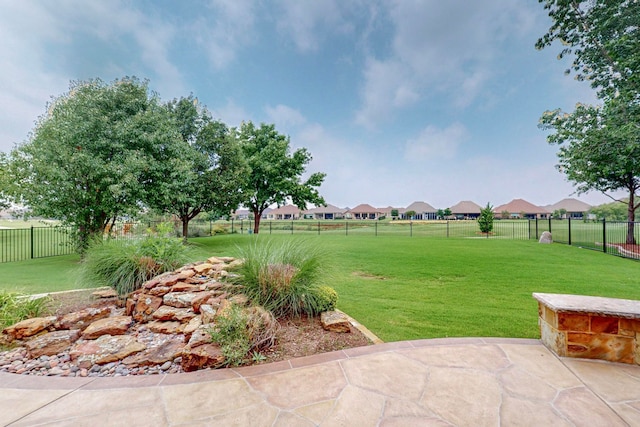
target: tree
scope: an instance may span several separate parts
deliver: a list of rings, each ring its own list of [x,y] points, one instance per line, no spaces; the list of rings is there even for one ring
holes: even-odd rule
[[[7,158],[6,153],[0,151],[0,209],[5,209],[10,206],[8,193],[6,194],[9,187],[11,185],[7,170],[8,168],[8,162]]]
[[[108,84],[98,80],[72,82],[68,92],[54,99],[48,104],[46,113],[39,118],[28,140],[12,150],[7,168],[13,180],[8,192],[14,199],[28,206],[34,214],[58,219],[77,228],[80,252],[86,249],[90,236],[102,233],[107,225],[121,215],[133,215],[138,212],[146,194],[153,191],[156,185],[163,177],[163,168],[175,157],[171,151],[172,131],[166,127],[166,115],[162,114],[157,97],[149,92],[147,83],[134,78],[123,78]]]
[[[165,106],[180,139],[180,155],[166,172],[167,179],[162,187],[162,191],[157,191],[149,200],[150,205],[160,211],[176,215],[182,222],[182,238],[187,240],[189,222],[202,212],[208,212],[213,215],[220,216],[228,215],[242,202],[240,189],[246,172],[245,162],[237,140],[231,137],[229,130],[223,122],[213,120],[205,107],[198,107],[197,98],[191,96],[168,102]]]
[[[445,218],[447,218],[451,216],[452,216],[452,212],[450,208],[445,208],[447,209],[444,209],[443,213]]]
[[[299,208],[305,210],[307,202],[319,205],[326,205],[325,200],[320,196],[317,188],[322,184],[326,175],[322,173],[313,173],[302,183],[301,178],[312,158],[306,148],[301,148],[290,154],[290,138],[276,132],[274,125],[261,124],[257,129],[252,122],[244,122],[236,133],[249,168],[248,177],[242,188],[242,203],[254,213],[254,234],[259,232],[260,220],[265,209],[274,203],[280,205],[290,200]]]
[[[486,207],[481,209],[480,214],[478,218],[478,222],[481,233],[487,233],[487,234],[491,232],[493,228],[493,219],[494,221],[493,207],[488,202]]]
[[[405,217],[408,219],[413,219],[415,216],[417,211],[411,210],[405,212]]]
[[[572,114],[557,110],[545,112],[541,119],[541,128],[556,131],[547,137],[549,143],[560,145],[558,167],[577,188],[578,193],[597,190],[620,202],[607,193],[623,189],[628,193],[627,203],[627,243],[635,244],[634,229],[637,191],[640,187],[640,164],[637,160],[640,153],[640,79],[640,27],[637,20],[640,15],[640,1],[578,0],[539,0],[548,11],[553,23],[548,32],[538,40],[536,47],[540,49],[550,46],[554,41],[561,41],[564,46],[558,58],[573,55],[573,61],[567,73],[575,72],[577,80],[588,80],[603,104],[596,106],[578,104]]]
[[[399,210],[397,209],[392,209],[390,213],[393,220],[397,219],[399,215]]]
[[[445,217],[445,213],[443,209],[438,209],[436,215],[438,220],[439,219],[443,219]]]

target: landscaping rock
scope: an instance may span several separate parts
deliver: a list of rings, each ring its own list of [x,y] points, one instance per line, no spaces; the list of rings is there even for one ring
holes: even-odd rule
[[[167,362],[173,361],[177,357],[181,356],[184,343],[174,340],[168,340],[158,346],[153,348],[148,348],[145,350],[125,358],[121,361],[126,365],[144,366],[147,365],[163,365]],[[168,369],[171,366],[167,366],[164,370]]]
[[[545,244],[549,244],[553,242],[552,240],[552,236],[551,232],[547,231],[544,231],[541,236],[539,240],[539,243]]]
[[[162,297],[151,295],[139,294],[137,296],[137,300],[132,313],[133,319],[139,322],[143,322],[148,321],[152,319],[152,314],[162,305],[163,301]]]
[[[171,292],[164,295],[163,298],[163,303],[166,305],[178,308],[185,308],[192,307],[193,301],[197,296],[197,294],[193,292]]]
[[[48,356],[52,356],[62,352],[69,348],[80,337],[80,330],[76,329],[72,330],[62,330],[50,332],[36,337],[24,344],[30,358],[37,358],[44,355]]]
[[[97,298],[102,299],[117,298],[118,296],[118,292],[113,289],[99,289],[101,290],[94,291],[91,295]]]
[[[321,321],[322,325],[325,330],[334,332],[347,333],[351,332],[351,328],[350,323],[347,316],[341,312],[333,311],[330,311],[321,313]]]
[[[89,340],[76,344],[70,353],[72,359],[77,359],[78,367],[85,368],[96,364],[100,365],[121,360],[132,354],[145,350],[146,346],[136,340],[134,336],[124,335],[115,336],[107,335],[103,335],[95,340]]]
[[[63,315],[56,323],[56,329],[77,329],[82,330],[89,326],[94,321],[109,317],[111,313],[111,307],[91,307]]]
[[[185,348],[183,351],[181,363],[181,368],[186,372],[194,371],[205,368],[221,366],[224,362],[225,359],[219,346],[215,344],[204,344],[193,348]]]
[[[107,318],[98,320],[89,325],[83,332],[82,338],[87,339],[94,339],[104,335],[120,335],[124,334],[132,323],[132,316],[114,316]]]
[[[153,319],[157,320],[166,321],[178,321],[182,323],[187,323],[197,315],[194,312],[191,308],[177,308],[165,305],[163,305],[156,310],[152,315]]]
[[[40,317],[24,320],[6,328],[1,332],[8,336],[9,341],[18,340],[32,336],[47,329],[52,327],[57,319],[56,316],[49,316],[47,317]]]
[[[154,333],[171,334],[177,334],[182,333],[184,329],[184,325],[177,321],[152,321],[147,324],[148,329]]]

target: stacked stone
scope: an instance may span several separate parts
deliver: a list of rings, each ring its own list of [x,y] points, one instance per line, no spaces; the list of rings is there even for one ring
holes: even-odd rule
[[[227,295],[221,282],[240,261],[229,257],[212,257],[206,261],[185,266],[173,272],[162,274],[146,282],[140,289],[129,295],[123,308],[112,306],[86,309],[58,317],[54,316],[29,319],[2,330],[5,339],[18,347],[0,355],[0,370],[20,374],[78,376],[134,375],[154,373],[189,371],[220,365],[225,361],[219,347],[211,341],[208,331],[215,320],[216,315],[232,302],[246,305],[246,297]]]

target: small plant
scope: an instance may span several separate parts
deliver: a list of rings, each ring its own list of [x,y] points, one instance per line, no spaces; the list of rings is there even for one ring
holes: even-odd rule
[[[254,363],[258,363],[262,362],[266,360],[266,357],[262,354],[256,351],[253,351],[251,354],[252,360]]]
[[[121,295],[125,295],[139,288],[144,282],[161,273],[173,270],[188,262],[188,250],[178,238],[154,236],[149,236],[139,240],[101,240],[93,243],[88,250],[81,268],[80,277],[81,282],[93,286],[109,286],[113,288]]]
[[[30,299],[28,296],[6,291],[0,291],[0,330],[26,319],[34,317],[38,317],[43,310],[47,302],[47,298]]]
[[[306,244],[302,241],[286,241],[276,245],[268,241],[264,243],[256,241],[246,248],[240,250],[244,263],[237,269],[238,277],[235,282],[240,285],[243,293],[256,305],[262,306],[273,313],[277,317],[282,317],[288,315],[298,316],[305,313],[314,315],[318,313],[316,296],[322,270],[322,263],[323,255],[317,248]]]
[[[332,287],[326,286],[319,286],[316,290],[312,295],[312,299],[314,300],[314,312],[319,313],[327,311],[331,311],[335,309],[338,298],[338,294]]]
[[[224,359],[224,366],[237,366],[242,364],[251,348],[251,342],[248,327],[248,315],[238,306],[233,304],[226,309],[222,315],[217,318],[214,326],[209,332],[213,342],[219,343]]]
[[[488,202],[486,207],[481,210],[480,215],[478,219],[478,223],[480,228],[480,232],[489,234],[493,228],[493,222],[494,218],[493,211],[493,207]]]

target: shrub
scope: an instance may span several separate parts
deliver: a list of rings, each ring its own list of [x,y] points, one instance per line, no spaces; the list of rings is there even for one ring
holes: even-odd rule
[[[251,342],[248,327],[248,315],[238,305],[232,304],[221,316],[217,317],[213,328],[209,330],[213,342],[219,343],[224,359],[223,366],[238,366],[244,361],[251,348]]]
[[[319,313],[321,312],[334,310],[336,306],[338,298],[338,294],[332,287],[326,286],[319,286],[312,294],[312,299],[314,302],[314,312]]]
[[[479,228],[482,233],[490,233],[493,228],[493,222],[494,218],[493,211],[493,207],[488,202],[486,207],[481,210],[480,215],[478,219]]]
[[[0,291],[0,330],[26,319],[39,316],[43,310],[47,302],[48,298],[31,299],[27,296],[12,292]]]
[[[146,281],[161,273],[174,270],[189,261],[187,247],[183,245],[180,239],[170,237],[150,236],[137,240],[107,240],[94,242],[88,250],[81,266],[80,279],[83,283],[93,286],[109,286],[113,288],[121,295],[125,295],[139,288]]]
[[[244,263],[238,268],[235,283],[239,284],[242,292],[256,305],[262,306],[273,313],[277,317],[289,315],[314,314],[318,313],[318,299],[317,294],[322,271],[322,260],[324,256],[317,248],[306,244],[302,241],[286,241],[276,245],[269,241],[263,242],[256,241],[240,251],[241,255],[244,259]]]

